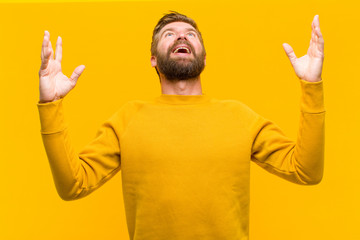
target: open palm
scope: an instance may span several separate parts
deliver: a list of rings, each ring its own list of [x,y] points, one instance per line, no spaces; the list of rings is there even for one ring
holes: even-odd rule
[[[71,90],[75,87],[77,80],[85,68],[85,66],[81,65],[77,67],[69,78],[62,73],[61,65],[62,55],[62,40],[59,36],[56,45],[56,53],[54,59],[54,52],[50,40],[50,36],[49,32],[45,31],[42,47],[41,56],[42,63],[39,72],[39,78],[40,102],[42,103],[54,101],[64,97]]]
[[[310,45],[308,49],[307,54],[299,58],[297,58],[292,48],[289,44],[284,43],[283,46],[286,53],[294,69],[296,74],[299,78],[307,81],[314,82],[321,81],[321,77],[322,69],[324,58],[324,41],[320,30],[319,21],[319,17],[320,16],[316,15],[313,20],[312,25],[312,34],[310,42]]]

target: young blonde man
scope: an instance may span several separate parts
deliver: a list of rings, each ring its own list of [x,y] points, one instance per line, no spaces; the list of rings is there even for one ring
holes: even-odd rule
[[[95,139],[80,152],[76,153],[71,144],[63,114],[62,100],[75,85],[78,78],[84,70],[84,66],[77,67],[69,79],[61,73],[62,41],[58,38],[55,56],[49,38],[49,33],[45,32],[42,49],[42,64],[39,72],[40,82],[40,100],[38,104],[43,140],[59,196],[65,200],[72,200],[84,197],[98,188],[121,170],[123,194],[130,240],[187,240],[191,239],[212,240],[246,240],[249,234],[249,187],[250,161],[253,161],[268,171],[289,181],[300,184],[317,184],[322,180],[324,156],[324,122],[325,116],[321,74],[324,55],[324,42],[320,31],[318,15],[313,19],[311,40],[308,54],[298,59],[288,44],[283,45],[299,80],[302,90],[299,134],[296,142],[285,137],[277,126],[259,115],[240,102],[233,100],[218,100],[202,93],[200,75],[206,64],[206,54],[201,34],[195,22],[182,14],[173,12],[164,16],[154,29],[151,51],[151,63],[159,75],[162,94],[152,101],[132,101],[127,103],[102,125]]]

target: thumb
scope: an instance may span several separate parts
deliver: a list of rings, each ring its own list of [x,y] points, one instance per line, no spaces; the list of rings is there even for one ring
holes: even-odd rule
[[[283,47],[292,65],[294,65],[296,61],[297,58],[294,52],[292,47],[288,44],[287,43],[283,43]]]
[[[74,84],[75,85],[78,79],[82,73],[84,71],[85,67],[84,65],[81,65],[76,68],[75,69],[70,78],[70,79]]]

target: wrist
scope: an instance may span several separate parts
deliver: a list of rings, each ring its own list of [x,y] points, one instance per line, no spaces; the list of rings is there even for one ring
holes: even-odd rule
[[[48,99],[40,97],[38,102],[39,104],[43,104],[47,103],[54,102],[61,99],[62,98],[56,97],[52,99]]]
[[[300,82],[302,95],[301,93],[301,111],[305,113],[320,113],[325,112],[323,90],[323,83],[322,81],[316,82],[312,82],[301,79]]]
[[[318,77],[311,78],[307,77],[302,77],[304,78],[300,77],[298,77],[302,80],[308,82],[313,82],[313,83],[322,81],[322,77],[320,76]]]

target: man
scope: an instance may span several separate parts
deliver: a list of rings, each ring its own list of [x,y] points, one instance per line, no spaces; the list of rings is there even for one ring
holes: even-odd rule
[[[260,116],[239,101],[231,100],[218,100],[202,93],[200,74],[205,67],[206,55],[201,34],[194,20],[173,11],[161,18],[153,32],[151,64],[156,70],[160,79],[162,94],[152,101],[132,101],[127,103],[107,121],[101,127],[95,139],[78,154],[73,150],[63,116],[62,99],[74,87],[79,76],[84,71],[84,66],[77,67],[71,77],[67,78],[61,71],[61,37],[57,42],[55,57],[49,39],[49,33],[45,32],[42,49],[42,62],[40,70],[40,100],[38,104],[44,145],[47,153],[58,193],[65,200],[72,200],[84,197],[98,188],[117,173],[121,168],[125,209],[130,239],[143,240],[235,239],[240,240],[248,239],[249,229],[249,169],[251,160],[270,172],[292,182],[300,184],[316,184],[320,182],[323,172],[324,134],[324,111],[321,74],[322,70],[324,42],[320,31],[318,15],[313,19],[312,34],[308,54],[298,59],[289,45],[284,44],[284,48],[300,81],[302,91],[299,135],[296,143],[285,137],[276,125]]]

